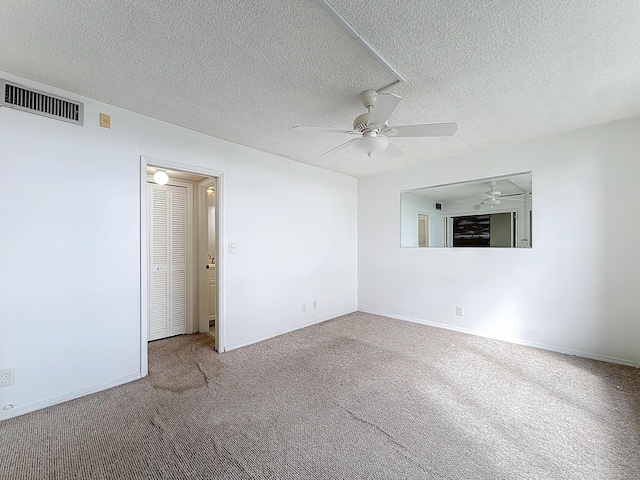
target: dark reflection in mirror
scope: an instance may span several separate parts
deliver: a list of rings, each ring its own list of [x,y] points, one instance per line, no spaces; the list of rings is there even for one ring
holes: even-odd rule
[[[401,192],[401,247],[475,247],[526,248],[532,246],[532,178],[531,171],[470,181],[415,189]]]

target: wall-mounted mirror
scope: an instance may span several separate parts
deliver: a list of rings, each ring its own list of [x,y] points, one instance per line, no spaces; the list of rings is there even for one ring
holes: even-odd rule
[[[482,247],[527,248],[532,246],[532,172],[521,173],[403,191],[401,193],[401,247]]]

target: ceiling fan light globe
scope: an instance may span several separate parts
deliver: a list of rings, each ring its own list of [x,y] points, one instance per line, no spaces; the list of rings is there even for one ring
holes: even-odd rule
[[[497,199],[493,198],[489,199],[487,199],[482,202],[482,204],[490,206],[493,206],[500,205],[501,201]]]
[[[387,138],[382,136],[365,136],[354,140],[353,147],[358,151],[364,153],[370,157],[385,150],[388,146],[389,142]]]

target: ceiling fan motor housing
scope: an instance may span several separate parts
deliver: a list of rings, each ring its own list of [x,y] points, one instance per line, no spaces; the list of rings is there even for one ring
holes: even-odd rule
[[[353,130],[356,130],[362,132],[367,128],[369,118],[370,114],[371,113],[367,112],[357,116],[354,120],[353,125]]]
[[[375,90],[366,90],[360,94],[360,99],[362,104],[365,109],[367,109],[367,112],[359,115],[354,119],[353,125],[353,129],[358,131],[363,132],[368,128],[368,124],[371,112],[376,102],[378,94]]]
[[[370,111],[375,104],[378,94],[375,90],[367,90],[361,93],[360,98],[361,102],[366,110]]]

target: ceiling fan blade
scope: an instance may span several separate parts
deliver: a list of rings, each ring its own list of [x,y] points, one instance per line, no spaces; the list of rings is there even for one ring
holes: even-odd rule
[[[445,136],[452,136],[457,130],[457,123],[453,122],[445,123],[423,124],[397,126],[390,126],[388,129],[389,133],[384,134],[391,137],[422,137]]]
[[[291,129],[298,131],[305,131],[322,132],[337,133],[356,134],[360,135],[360,132],[351,130],[347,131],[338,129],[319,127],[311,127],[295,126]]]
[[[400,96],[390,93],[381,93],[378,94],[374,105],[368,120],[368,125],[376,124],[379,125],[384,125],[391,115],[402,99]]]
[[[329,154],[343,149],[347,147],[353,142],[357,139],[351,139],[327,151],[320,155],[319,156],[319,157],[323,157]]]

